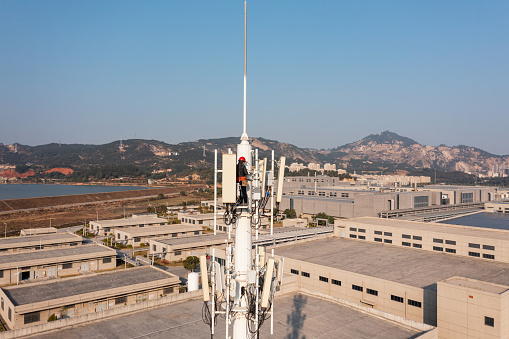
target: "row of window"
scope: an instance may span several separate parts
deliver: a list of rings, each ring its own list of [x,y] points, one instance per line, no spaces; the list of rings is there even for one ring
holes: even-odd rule
[[[421,302],[415,301],[408,298],[408,303],[409,305],[421,308]],[[366,288],[366,293],[371,295],[378,296],[378,291],[370,288]],[[404,299],[395,295],[391,295],[391,300],[403,303]],[[352,284],[352,289],[358,291],[363,292],[364,288],[358,285]],[[329,277],[319,276],[319,281],[327,283],[329,282]],[[341,281],[335,279],[331,279],[331,283],[338,286],[341,286]],[[301,270],[300,274],[305,277],[310,278],[310,273],[302,271]],[[290,272],[297,275],[299,274],[299,271],[295,269],[291,269]]]

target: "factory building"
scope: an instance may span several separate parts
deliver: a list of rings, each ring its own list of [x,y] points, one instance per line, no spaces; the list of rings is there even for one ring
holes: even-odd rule
[[[104,236],[114,232],[114,230],[132,227],[142,227],[159,226],[163,226],[168,224],[168,219],[160,218],[152,214],[150,215],[134,215],[130,218],[123,219],[107,220],[90,221],[90,230],[91,232],[101,236]]]
[[[22,229],[20,232],[20,236],[36,235],[48,234],[57,233],[57,229],[53,227],[48,227],[44,228],[36,228]]]
[[[95,271],[116,268],[116,251],[103,245],[95,244],[93,245],[85,245],[33,251],[13,252],[0,255],[0,285],[15,284],[25,280],[30,280],[71,275],[89,271]]]
[[[58,317],[68,318],[132,304],[164,297],[179,292],[179,277],[151,266],[145,266],[102,273],[34,283],[26,285],[4,287],[0,289],[0,313],[5,324],[11,329],[16,329],[24,327],[47,323],[49,317],[53,315]]]
[[[173,261],[186,259],[189,256],[199,256],[205,254],[210,254],[212,248],[216,248],[222,250],[226,249],[227,238],[226,234],[221,234],[219,235],[205,235],[183,238],[155,238],[149,240],[149,247],[150,245],[149,255],[154,255],[159,257],[164,260]]]
[[[38,250],[58,247],[75,246],[82,244],[82,237],[69,233],[56,233],[54,234],[30,235],[2,238],[0,240],[0,252],[24,251],[31,250]]]
[[[488,202],[490,203],[485,203],[485,211],[488,212],[507,213],[509,213],[509,202]]]
[[[146,227],[137,227],[115,230],[115,240],[117,243],[121,243],[125,245],[138,246],[142,243],[147,244],[149,239],[157,237],[169,237],[176,238],[194,236],[199,235],[203,233],[203,228],[200,226],[176,224],[174,225]]]

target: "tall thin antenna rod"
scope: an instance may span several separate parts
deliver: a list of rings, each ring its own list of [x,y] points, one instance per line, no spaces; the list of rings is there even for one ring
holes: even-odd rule
[[[244,18],[245,23],[244,28],[244,92],[243,115],[243,133],[241,137],[242,142],[243,141],[248,141],[247,128],[246,120],[247,120],[246,106],[247,82],[247,2],[246,0],[244,5],[245,9]]]

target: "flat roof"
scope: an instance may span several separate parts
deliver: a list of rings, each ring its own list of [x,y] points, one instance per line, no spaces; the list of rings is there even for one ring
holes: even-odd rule
[[[339,304],[302,294],[290,294],[275,298],[274,334],[270,336],[270,320],[265,321],[260,330],[260,338],[329,338],[346,339],[357,338],[402,339],[414,338],[423,332],[400,326],[394,322],[387,321]],[[210,327],[202,322],[203,300],[194,299],[124,315],[98,321],[38,335],[38,339],[69,338],[99,338],[104,337],[106,333],[114,333],[115,337],[124,338],[169,338],[178,339],[201,338],[210,338]],[[225,321],[224,317],[218,317],[214,337],[225,338]],[[230,332],[234,327],[230,326]]]
[[[443,283],[453,285],[460,286],[471,289],[475,289],[480,291],[487,292],[500,295],[509,289],[509,287],[507,286],[497,284],[489,283],[482,281],[474,280],[461,277],[453,277],[441,282]]]
[[[119,230],[116,232],[122,232],[130,234],[132,238],[133,237],[155,234],[175,233],[180,232],[187,232],[200,231],[203,229],[202,226],[173,224],[175,225],[158,226],[144,227],[135,227]]]
[[[125,219],[103,220],[94,221],[90,221],[92,224],[101,226],[102,227],[112,227],[117,226],[122,227],[120,226],[136,225],[150,223],[162,223],[162,222],[166,223],[169,221],[166,219],[157,217],[147,216],[137,216],[137,217]]]
[[[302,261],[356,273],[421,288],[436,289],[436,282],[457,276],[509,286],[509,264],[443,253],[434,252],[391,245],[339,238],[328,238],[275,248],[275,254]]]
[[[427,223],[389,218],[361,217],[359,218],[345,219],[347,225],[351,222],[361,223],[376,226],[382,226],[398,228],[405,230],[411,229],[421,233],[430,232],[438,232],[463,236],[488,239],[509,241],[509,230],[494,229],[483,227],[467,226],[448,224],[446,222],[440,223],[435,223],[431,222]]]
[[[141,284],[171,278],[176,278],[178,283],[176,276],[159,269],[148,266],[114,271],[92,275],[87,275],[71,278],[50,281],[36,284],[32,284],[4,287],[2,289],[6,295],[13,302],[14,306],[19,306],[68,297],[96,292],[105,291],[109,289],[126,287],[132,285]]]
[[[0,248],[5,247],[9,247],[28,246],[42,242],[47,243],[54,243],[76,241],[81,241],[82,237],[74,234],[68,233],[54,233],[50,234],[21,236],[8,237],[0,239]]]
[[[95,244],[87,245],[64,247],[54,249],[17,252],[11,252],[0,255],[0,269],[12,268],[13,267],[26,265],[27,266],[35,264],[50,263],[76,260],[85,257],[87,258],[101,256],[116,255],[116,251],[105,246]]]
[[[182,245],[194,244],[207,243],[216,243],[223,242],[227,239],[227,235],[223,233],[224,234],[219,234],[215,235],[211,234],[207,234],[194,236],[178,238],[161,238],[153,239],[150,241],[156,241],[163,244],[171,246]]]

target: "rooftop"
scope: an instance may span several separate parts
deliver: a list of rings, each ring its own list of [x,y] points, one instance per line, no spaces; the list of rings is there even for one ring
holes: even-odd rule
[[[77,259],[72,257],[77,256],[83,256],[87,257],[98,256],[116,255],[116,251],[105,246],[93,244],[94,245],[87,245],[67,247],[63,247],[55,249],[27,251],[4,254],[0,255],[0,269],[16,267],[16,264],[23,265],[29,265],[34,264],[34,261],[55,262]],[[40,265],[40,262],[35,263]]]
[[[454,255],[388,245],[340,238],[329,238],[325,239],[315,240],[304,243],[275,248],[275,254],[294,259],[365,275],[417,287],[424,288],[436,289],[436,282],[457,276],[509,286],[509,264],[497,262],[490,262],[485,260]]]
[[[31,242],[39,244],[41,241],[48,243],[48,242],[55,243],[70,241],[81,241],[82,239],[81,237],[73,234],[67,233],[53,233],[55,234],[34,235],[9,237],[0,239],[0,247],[13,247],[13,245],[28,246]]]
[[[187,232],[202,231],[202,226],[186,225],[176,224],[174,225],[159,226],[145,227],[135,227],[119,230],[119,232],[129,233],[133,237],[156,234],[168,234],[180,232]]]
[[[260,333],[260,338],[329,338],[348,339],[355,338],[400,339],[415,338],[420,332],[402,327],[394,323],[327,301],[301,294],[292,294],[276,298],[275,305],[274,335],[270,335],[270,320],[265,321],[261,328]],[[202,313],[203,301],[194,299],[179,303],[100,321],[39,335],[39,339],[68,338],[107,338],[108,334],[115,333],[115,337],[124,338],[170,338],[177,339],[200,338],[210,338],[210,328],[202,322]],[[225,321],[223,317],[218,317],[214,337],[225,338]],[[230,332],[234,329],[230,325]]]
[[[226,234],[219,234],[215,235],[211,234],[204,234],[206,235],[201,235],[179,238],[159,238],[150,241],[156,241],[160,243],[172,246],[179,245],[183,245],[203,243],[221,243],[228,239]]]
[[[151,216],[136,216],[138,217],[123,219],[105,220],[91,221],[92,224],[99,225],[103,227],[126,226],[133,225],[146,224],[161,223],[165,223],[169,222],[165,219]]]
[[[452,277],[442,282],[444,283],[464,287],[470,289],[474,289],[495,294],[501,294],[508,290],[509,288],[508,286],[501,285],[497,284],[488,283],[481,281],[463,278],[461,277]]]
[[[54,281],[16,286],[4,287],[2,289],[15,306],[19,306],[84,294],[108,290],[108,289],[125,287],[131,285],[146,283],[176,277],[159,269],[148,266],[136,268],[115,271],[93,275],[88,275]]]

